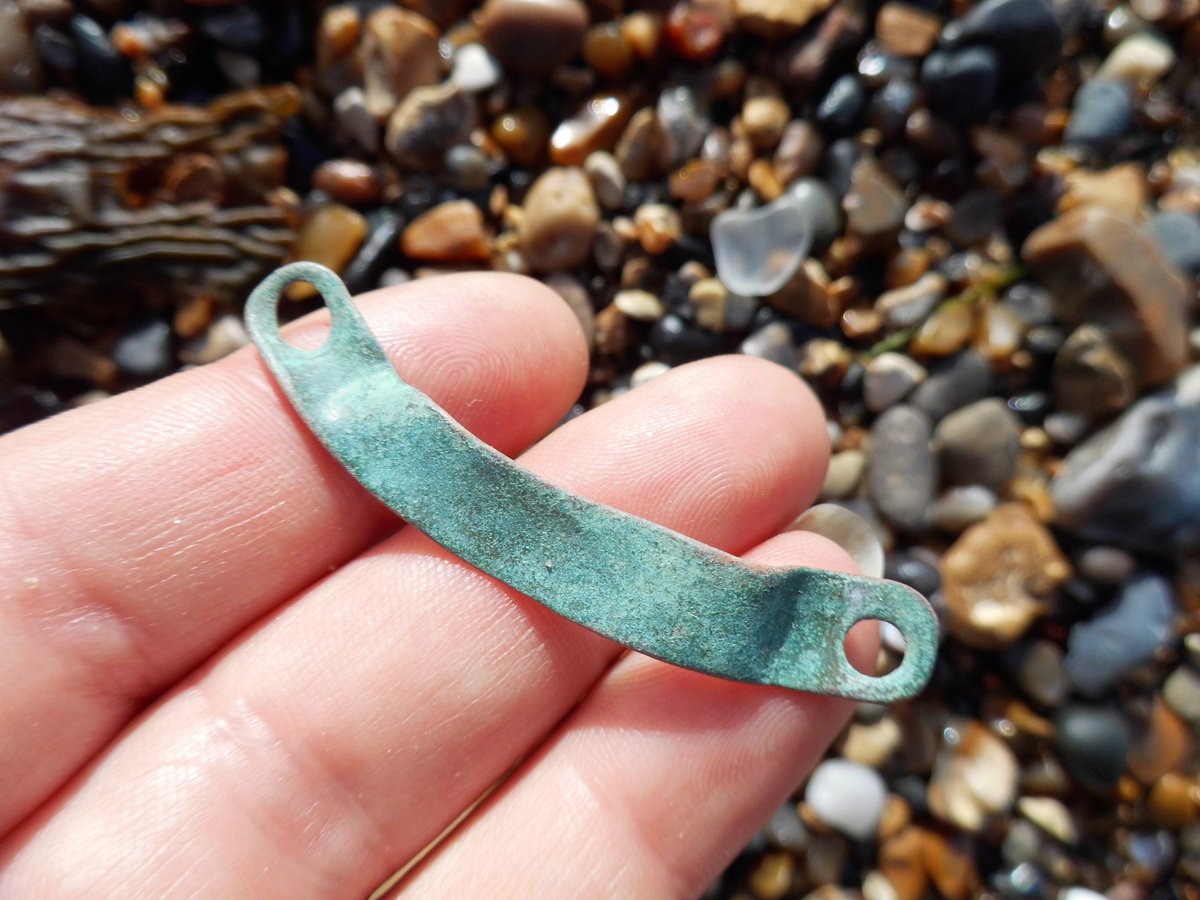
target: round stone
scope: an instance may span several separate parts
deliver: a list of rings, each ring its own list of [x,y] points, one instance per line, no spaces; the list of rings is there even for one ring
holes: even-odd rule
[[[853,839],[863,841],[874,835],[887,797],[886,784],[879,774],[866,766],[843,759],[830,759],[821,763],[814,771],[805,789],[804,799],[810,811],[825,824]]]
[[[1110,708],[1098,706],[1070,705],[1061,710],[1055,720],[1056,729],[1055,748],[1068,772],[1085,787],[1102,791],[1110,790],[1124,773],[1132,745],[1132,740],[1129,725],[1121,714]]]

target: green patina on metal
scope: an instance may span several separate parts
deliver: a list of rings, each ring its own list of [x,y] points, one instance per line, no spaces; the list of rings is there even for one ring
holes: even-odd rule
[[[931,608],[917,592],[897,583],[806,568],[773,568],[751,565],[650,522],[567,493],[535,477],[468,433],[425,395],[401,379],[366,326],[336,274],[314,263],[295,263],[273,273],[252,294],[245,313],[249,331],[279,384],[317,437],[361,483],[407,521],[464,560],[577,623],[633,649],[677,665],[730,679],[878,702],[892,701],[918,694],[930,677],[938,647],[938,626]],[[285,286],[305,280],[317,288],[331,311],[332,331],[326,343],[317,350],[299,350],[281,339],[276,304]],[[852,625],[868,618],[892,622],[905,636],[908,650],[898,668],[880,678],[859,673],[844,656],[844,639]]]

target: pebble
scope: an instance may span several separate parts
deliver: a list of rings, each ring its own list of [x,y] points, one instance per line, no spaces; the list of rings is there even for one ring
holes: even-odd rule
[[[948,286],[948,280],[940,273],[928,272],[912,283],[884,292],[877,299],[873,309],[883,315],[888,331],[898,331],[918,326],[933,312],[944,297]]]
[[[1129,130],[1134,121],[1135,105],[1131,86],[1124,80],[1097,80],[1086,81],[1076,93],[1073,101],[1070,119],[1063,136],[1064,143],[1079,144],[1094,150],[1103,150],[1110,147]]]
[[[438,47],[439,34],[437,28],[425,18],[407,10],[389,6],[379,8],[367,18],[363,31],[361,50],[364,92],[368,111],[378,120],[385,120],[414,88],[438,83],[441,77],[442,65]]]
[[[611,149],[623,132],[632,112],[629,103],[625,98],[615,95],[601,95],[592,98],[574,115],[562,120],[554,129],[549,138],[549,153],[552,161],[561,166],[578,166],[594,151]]]
[[[1015,681],[1030,698],[1044,708],[1055,708],[1067,697],[1069,686],[1063,664],[1065,652],[1056,644],[1047,640],[1036,640],[1024,648],[1015,667]]]
[[[1098,696],[1117,682],[1131,669],[1152,659],[1156,653],[1173,635],[1172,620],[1175,613],[1174,595],[1169,584],[1159,576],[1144,574],[1132,579],[1123,587],[1114,604],[1089,620],[1078,623],[1071,630],[1065,668],[1075,690],[1088,697]]]
[[[1142,88],[1150,88],[1173,69],[1176,63],[1176,54],[1171,45],[1161,38],[1149,32],[1139,32],[1125,38],[1111,50],[1094,77],[1098,79],[1128,79],[1138,83]]]
[[[868,410],[877,414],[905,399],[928,376],[925,368],[909,357],[899,353],[885,352],[867,362],[863,379],[863,399]]]
[[[398,164],[418,169],[435,169],[440,166],[448,149],[455,144],[466,140],[474,126],[476,115],[475,105],[472,99],[455,85],[447,84],[415,88],[405,96],[389,119],[384,139],[385,147]]]
[[[367,110],[365,94],[360,87],[350,87],[338,94],[333,103],[334,112],[338,130],[344,137],[367,153],[374,154],[378,149],[380,141],[380,132],[379,125]]]
[[[952,634],[967,645],[987,649],[1001,648],[1013,644],[1043,611],[1044,603],[1071,574],[1070,565],[1049,532],[1023,503],[1009,503],[999,507],[982,522],[966,530],[946,553],[941,562],[942,589],[947,605],[947,623]]]
[[[985,396],[990,389],[992,377],[991,367],[983,357],[969,350],[959,354],[945,364],[932,370],[926,381],[915,390],[911,398],[912,404],[927,414],[936,423],[952,412]]]
[[[1142,399],[1106,428],[1081,443],[1067,455],[1050,485],[1058,526],[1085,537],[1130,549],[1161,553],[1200,544],[1200,472],[1195,465],[1195,447],[1200,445],[1200,367],[1194,367],[1181,376],[1173,387]],[[1138,528],[1130,528],[1129,522],[1138,522]]]
[[[813,175],[819,167],[825,146],[824,139],[813,125],[802,119],[796,119],[789,122],[785,127],[773,157],[772,162],[776,175],[782,183],[787,184],[798,178]]]
[[[490,157],[480,148],[472,144],[459,144],[448,149],[445,155],[443,172],[446,180],[454,189],[464,192],[480,191],[487,187],[492,177],[499,168],[494,159]]]
[[[988,398],[971,404],[946,416],[937,426],[933,437],[938,448],[943,476],[948,482],[956,484],[979,484],[999,492],[1015,473],[1020,451],[1020,421],[1000,398]]]
[[[1153,822],[1159,827],[1178,831],[1185,829],[1196,821],[1200,811],[1200,782],[1177,773],[1170,772],[1163,775],[1153,787],[1147,800],[1147,809]]]
[[[1139,222],[1148,203],[1148,186],[1144,167],[1138,163],[1122,163],[1097,172],[1082,168],[1066,173],[1066,190],[1058,203],[1058,209],[1064,212],[1083,206],[1097,206],[1126,219]]]
[[[602,208],[609,211],[619,210],[623,207],[627,183],[625,175],[615,157],[610,152],[598,151],[589,155],[582,165],[589,178],[596,198]]]
[[[0,94],[30,94],[40,92],[42,85],[42,73],[38,53],[33,41],[33,36],[20,6],[13,0],[0,0]]]
[[[652,360],[641,365],[630,374],[630,389],[638,387],[667,373],[671,367],[665,363]]]
[[[220,359],[249,344],[249,338],[240,316],[226,314],[213,321],[204,334],[188,342],[179,352],[180,361],[188,365],[203,365]]]
[[[1144,225],[1144,231],[1169,263],[1193,280],[1200,279],[1200,217],[1194,213],[1165,211],[1155,215]]]
[[[967,528],[985,519],[998,506],[998,498],[992,490],[981,485],[973,484],[949,489],[937,498],[930,510],[931,521],[938,529],[949,534],[958,534]]]
[[[646,204],[637,209],[634,219],[638,240],[643,250],[653,256],[661,255],[673,247],[682,234],[682,223],[680,215],[674,207],[666,204]]]
[[[495,56],[506,70],[529,76],[547,75],[577,54],[582,44],[589,21],[587,7],[579,0],[488,0],[478,17],[482,42]]]
[[[946,24],[941,35],[943,46],[958,47],[981,44],[996,50],[1005,63],[1007,80],[1019,81],[1057,60],[1061,52],[1064,38],[1062,29],[1047,0],[985,0],[973,6],[965,15]]]
[[[995,102],[1000,80],[1000,58],[995,50],[980,45],[957,50],[937,50],[927,56],[921,70],[921,82],[929,94],[929,104],[934,113],[951,122],[965,124],[982,121],[989,115]]]
[[[865,519],[846,507],[832,503],[821,503],[804,512],[787,530],[807,531],[824,536],[842,548],[855,561],[861,574],[874,578],[882,578],[884,570],[884,552],[882,544],[873,527]]]
[[[914,826],[910,826],[884,841],[879,850],[879,863],[880,869],[901,900],[920,900],[926,896],[929,884],[929,877],[923,858],[925,850],[924,831]]]
[[[739,346],[739,352],[745,355],[766,359],[789,368],[795,368],[796,347],[791,329],[785,323],[776,321],[763,326],[746,337]]]
[[[835,137],[843,136],[852,132],[859,123],[865,111],[867,100],[866,88],[855,74],[846,74],[835,80],[816,109],[815,119],[825,133]]]
[[[1060,410],[1093,419],[1105,417],[1128,407],[1137,396],[1136,375],[1131,364],[1116,348],[1104,330],[1094,325],[1084,324],[1075,330],[1064,343],[1055,357],[1052,375],[1056,407]]]
[[[640,109],[633,115],[615,147],[614,154],[627,178],[634,182],[650,180],[666,172],[670,165],[669,144],[666,132],[653,109]]]
[[[774,845],[797,854],[802,854],[807,850],[809,843],[809,831],[799,816],[796,804],[790,801],[783,804],[776,812],[764,828],[764,833],[768,841]]]
[[[835,453],[831,456],[824,481],[818,498],[823,501],[848,499],[856,493],[863,479],[867,461],[867,455],[863,450],[852,449]]]
[[[876,38],[886,52],[903,57],[924,57],[933,47],[942,28],[942,18],[929,11],[907,3],[890,0],[880,7],[876,15],[875,28]]]
[[[1080,555],[1077,564],[1078,573],[1095,584],[1106,586],[1118,586],[1131,576],[1136,564],[1134,557],[1126,551],[1116,547],[1106,546],[1097,546],[1089,548]]]
[[[524,205],[525,215],[519,228],[524,253],[535,270],[548,272],[565,270],[583,263],[590,255],[600,216],[590,182],[585,173],[580,168],[549,168],[530,187]]]
[[[462,90],[469,93],[476,93],[489,90],[501,82],[502,72],[500,65],[483,45],[476,43],[469,43],[460,47],[455,51],[450,81]]]
[[[456,263],[489,260],[491,255],[490,243],[484,227],[483,214],[475,204],[467,200],[456,200],[440,204],[421,214],[403,229],[400,239],[400,247],[407,256],[419,261]]]
[[[941,357],[954,355],[966,345],[976,329],[975,310],[966,303],[954,302],[942,305],[921,324],[909,345],[909,350],[918,355]]]
[[[151,378],[167,373],[174,362],[171,344],[171,328],[168,323],[158,320],[152,320],[121,336],[114,344],[110,352],[111,360],[123,374],[136,378]]]
[[[1029,796],[1020,798],[1017,802],[1017,808],[1020,814],[1060,842],[1072,844],[1078,840],[1079,831],[1071,813],[1060,800],[1050,797],[1035,797]]]
[[[739,27],[747,31],[767,38],[781,38],[794,33],[832,5],[833,0],[732,0]]]
[[[760,858],[749,875],[748,880],[755,897],[765,900],[779,900],[788,893],[795,875],[795,860],[790,853],[767,853]]]
[[[875,833],[882,813],[887,795],[886,786],[880,774],[865,766],[842,759],[827,759],[814,770],[804,790],[804,801],[811,812],[825,824],[854,840],[865,841]]]
[[[1178,769],[1184,765],[1193,751],[1195,742],[1187,725],[1168,705],[1161,696],[1156,696],[1144,728],[1130,754],[1128,762],[1129,772],[1142,784],[1151,785],[1169,772]]]
[[[801,205],[812,226],[814,248],[823,249],[841,233],[842,216],[839,200],[825,181],[817,178],[804,177],[796,180],[787,188],[787,194],[796,199]]]
[[[729,209],[714,217],[710,231],[714,257],[718,276],[730,291],[744,296],[755,297],[770,295],[782,288],[801,266],[813,242],[813,227],[804,198],[786,192],[780,199],[756,209],[747,210]]]
[[[886,715],[877,722],[869,723],[854,723],[847,729],[840,753],[847,760],[875,769],[883,768],[903,742],[903,731],[895,719]]]
[[[1125,771],[1132,744],[1132,738],[1129,725],[1120,713],[1108,707],[1072,704],[1061,709],[1055,719],[1054,747],[1069,774],[1085,787],[1099,791],[1111,790]]]
[[[549,119],[542,110],[530,107],[519,107],[498,117],[491,128],[491,136],[513,162],[520,166],[532,167],[541,162],[546,153],[551,131]]]
[[[367,235],[367,220],[362,214],[348,207],[337,204],[331,204],[319,208],[310,215],[300,229],[293,252],[294,259],[316,262],[328,267],[337,273],[341,273],[360,248]],[[296,283],[288,287],[286,295],[295,301],[315,296],[315,289],[309,283]]]
[[[585,62],[601,77],[612,80],[620,80],[627,76],[634,63],[634,54],[633,47],[619,24],[615,22],[604,22],[590,27],[583,38],[582,53]]]
[[[903,192],[889,174],[873,158],[867,157],[857,163],[852,170],[850,189],[842,202],[850,229],[864,238],[872,238],[898,231],[902,225],[908,204]]]
[[[1156,250],[1152,242],[1132,223],[1095,207],[1073,210],[1033,232],[1026,241],[1021,253],[1028,264],[1054,292],[1056,312],[1061,320],[1071,326],[1089,322],[1105,329],[1115,344],[1134,367],[1142,385],[1159,385],[1176,374],[1187,361],[1186,328],[1189,293],[1181,277]]]
[[[760,151],[771,151],[777,146],[791,117],[791,111],[787,103],[780,98],[770,95],[749,98],[743,106],[741,113],[741,121],[747,137],[755,148]]]
[[[617,292],[613,299],[613,305],[631,320],[645,322],[654,322],[660,320],[665,314],[665,309],[660,299],[655,295],[647,291],[638,289],[628,289]]]
[[[981,832],[989,817],[1007,812],[1016,798],[1019,770],[1017,759],[1007,745],[982,723],[972,720],[963,722],[952,722],[944,731],[945,740],[935,762],[928,786],[927,799],[930,811],[938,819],[971,833]]]
[[[1162,696],[1169,707],[1181,718],[1187,722],[1194,728],[1200,726],[1200,672],[1185,665],[1175,669],[1164,682]]]
[[[868,488],[874,504],[884,518],[900,530],[918,532],[925,528],[927,510],[934,498],[939,478],[936,457],[931,448],[932,429],[928,416],[912,406],[896,405],[884,412],[873,424],[870,433],[870,456],[867,471]]]
[[[656,106],[657,116],[667,136],[668,155],[671,165],[676,166],[697,156],[712,126],[703,112],[697,94],[689,87],[682,85],[668,88],[660,93]]]
[[[382,188],[380,177],[370,165],[356,160],[346,159],[331,159],[323,163],[314,170],[312,181],[314,188],[323,191],[336,201],[350,206],[363,207],[374,205],[379,199]]]

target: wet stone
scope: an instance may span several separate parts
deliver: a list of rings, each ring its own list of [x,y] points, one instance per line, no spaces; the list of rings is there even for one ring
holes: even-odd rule
[[[841,759],[830,759],[823,762],[813,772],[804,791],[805,802],[813,814],[825,824],[855,840],[866,840],[874,834],[882,813],[887,794],[886,785],[879,774],[866,766]]]
[[[1072,106],[1071,117],[1063,137],[1065,143],[1082,145],[1095,150],[1102,150],[1111,146],[1130,129],[1134,121],[1135,106],[1131,86],[1123,80],[1093,80],[1084,83],[1076,93]]]
[[[507,70],[533,76],[548,74],[574,56],[580,48],[589,22],[587,7],[579,0],[488,0],[480,14],[479,23],[483,42]]]
[[[574,115],[563,120],[555,127],[549,138],[550,159],[558,165],[569,166],[582,164],[593,151],[611,149],[620,137],[631,114],[630,106],[627,100],[617,95],[600,95],[589,100]]]
[[[371,166],[363,162],[347,159],[333,159],[323,163],[314,171],[312,181],[315,188],[323,191],[339,203],[360,207],[373,205],[379,198],[382,186],[379,176]]]
[[[874,505],[888,522],[905,531],[920,531],[925,528],[927,510],[934,497],[938,481],[937,461],[931,447],[932,428],[927,417],[913,406],[899,405],[884,412],[872,426],[870,434],[870,456],[867,475],[868,485]]]
[[[1069,452],[1050,485],[1059,526],[1083,536],[1122,547],[1159,554],[1200,544],[1200,473],[1195,464],[1195,447],[1200,445],[1200,369],[1192,368],[1171,388],[1145,398],[1126,411],[1118,420]]]
[[[826,133],[835,136],[845,135],[853,131],[862,117],[866,107],[867,97],[864,85],[854,74],[847,74],[838,78],[831,86],[816,110],[816,121]]]
[[[969,405],[947,416],[937,426],[934,437],[939,449],[942,473],[948,482],[960,484],[979,484],[994,490],[1000,490],[1014,474],[1020,451],[1020,422],[1001,398],[988,398]]]
[[[520,229],[523,250],[531,265],[538,271],[559,271],[577,266],[586,260],[590,254],[599,221],[599,212],[589,180],[584,172],[577,168],[552,168],[545,171],[530,188],[525,201],[525,215]]]
[[[986,649],[1000,648],[1013,644],[1043,611],[1044,603],[1071,573],[1070,565],[1048,531],[1023,503],[1009,503],[998,508],[984,521],[967,529],[946,553],[941,562],[942,588],[946,600],[950,632],[965,644]]]
[[[1120,713],[1108,707],[1080,705],[1071,705],[1063,708],[1055,718],[1056,734],[1054,742],[1055,749],[1070,775],[1086,788],[1106,792],[1113,787],[1124,772],[1132,745],[1132,739],[1129,725]]]
[[[1188,292],[1182,278],[1158,252],[1151,241],[1130,222],[1098,208],[1085,208],[1071,211],[1034,232],[1026,241],[1021,255],[1053,290],[1058,317],[1070,326],[1088,322],[1104,328],[1118,348],[1134,366],[1142,384],[1162,384],[1185,365]]]

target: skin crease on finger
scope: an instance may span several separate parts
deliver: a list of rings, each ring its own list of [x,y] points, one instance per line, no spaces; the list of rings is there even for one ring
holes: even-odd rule
[[[18,431],[0,440],[0,835],[107,742],[146,700],[165,689],[254,621],[375,541],[396,523],[318,444],[294,414],[251,348],[232,357]],[[445,277],[369,294],[359,304],[399,370],[482,438],[507,453],[518,453],[553,427],[576,400],[586,374],[586,350],[578,321],[557,295],[531,279],[491,274]],[[288,332],[307,344],[328,331],[321,312]]]
[[[532,750],[619,654],[619,648],[464,567],[416,532],[406,530],[337,573],[252,633],[131,729],[109,752],[3,848],[9,868],[0,873],[0,892],[64,896],[157,895],[179,889],[182,877],[197,894],[236,895],[261,885],[262,871],[272,872],[271,892],[290,897],[367,892],[425,843],[518,759]],[[770,364],[744,357],[688,365],[570,423],[522,457],[522,464],[570,491],[627,509],[732,552],[744,551],[784,526],[817,491],[829,448],[819,406],[794,375]]]

